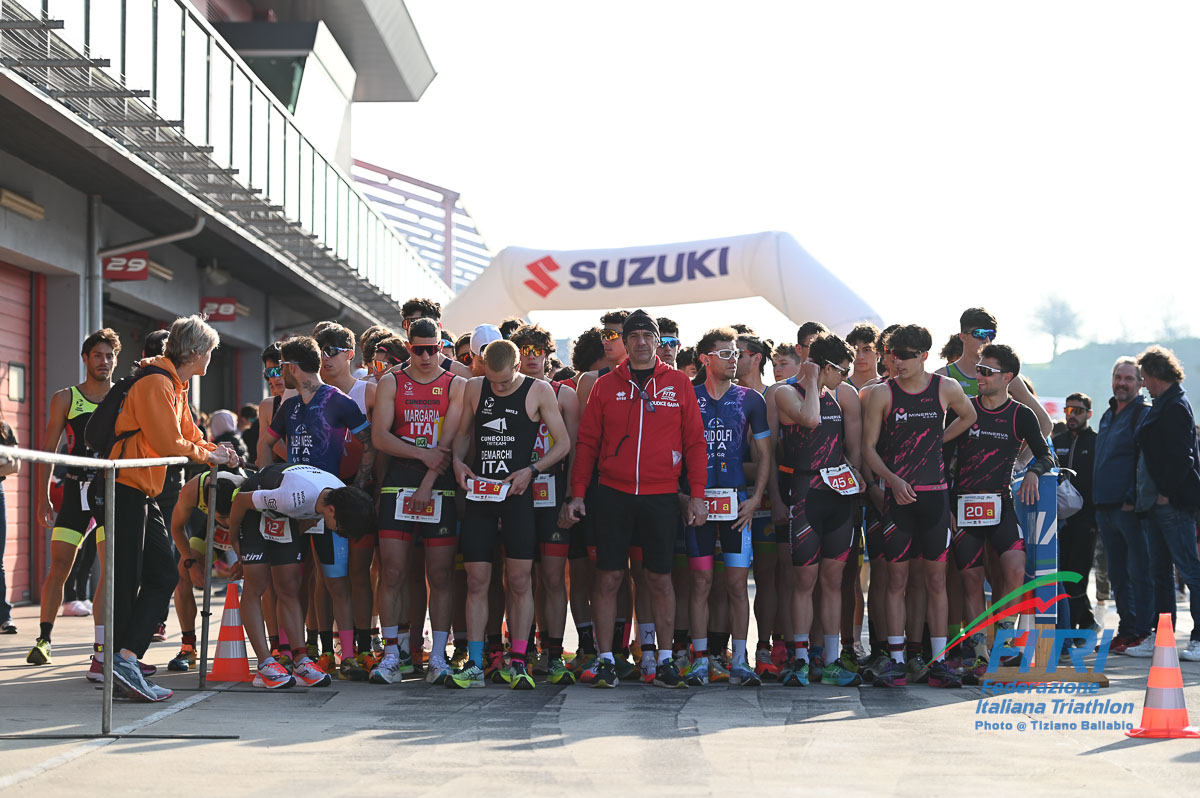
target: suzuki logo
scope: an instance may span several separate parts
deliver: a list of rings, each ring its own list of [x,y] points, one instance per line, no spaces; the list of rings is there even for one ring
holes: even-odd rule
[[[525,280],[523,284],[542,298],[546,298],[560,284],[550,276],[549,272],[558,271],[560,267],[551,256],[547,255],[541,259],[527,265],[526,269],[532,275],[532,279]]]

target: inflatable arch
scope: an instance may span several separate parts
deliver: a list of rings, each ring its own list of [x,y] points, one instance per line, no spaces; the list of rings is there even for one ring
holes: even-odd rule
[[[648,307],[762,296],[796,324],[816,319],[843,335],[858,321],[881,323],[878,313],[832,273],[810,256],[791,235],[780,232],[766,232],[720,239],[604,250],[553,251],[508,247],[499,252],[482,274],[449,302],[443,313],[443,322],[449,329],[466,330],[484,321],[498,322],[506,316],[523,316],[534,310],[576,310]]]

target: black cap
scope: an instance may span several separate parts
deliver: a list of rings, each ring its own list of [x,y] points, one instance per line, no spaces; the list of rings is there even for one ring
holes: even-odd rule
[[[638,309],[629,315],[623,323],[623,329],[622,333],[623,337],[627,337],[633,331],[643,330],[652,332],[656,337],[660,337],[660,333],[658,325],[655,319],[646,313],[644,310]]]

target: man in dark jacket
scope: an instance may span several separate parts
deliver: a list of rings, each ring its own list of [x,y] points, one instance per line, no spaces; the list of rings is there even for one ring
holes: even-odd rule
[[[1094,557],[1097,534],[1096,516],[1092,489],[1096,434],[1088,424],[1092,414],[1092,401],[1086,394],[1074,393],[1066,398],[1065,409],[1067,430],[1053,438],[1053,444],[1059,465],[1077,472],[1071,482],[1083,497],[1084,505],[1079,511],[1060,524],[1059,533],[1059,562],[1061,570],[1078,573],[1083,577],[1080,582],[1064,585],[1069,597],[1071,626],[1081,629],[1098,629],[1087,594],[1088,583]]]
[[[1160,346],[1150,346],[1138,359],[1145,385],[1154,401],[1153,405],[1141,418],[1135,432],[1138,455],[1138,490],[1136,511],[1146,513],[1149,521],[1147,530],[1156,605],[1163,612],[1169,606],[1173,621],[1175,615],[1174,568],[1178,568],[1190,592],[1193,627],[1189,644],[1180,655],[1185,660],[1200,661],[1200,558],[1197,551],[1197,520],[1200,515],[1200,453],[1193,412],[1181,384],[1185,376],[1181,364],[1171,351]],[[1144,644],[1136,650],[1127,648],[1126,653],[1135,656],[1153,656],[1153,647]]]
[[[1109,649],[1115,654],[1144,642],[1151,627],[1151,586],[1149,574],[1149,556],[1143,524],[1134,512],[1136,485],[1136,454],[1133,432],[1149,405],[1140,393],[1141,377],[1135,358],[1126,356],[1118,359],[1112,371],[1113,396],[1100,421],[1095,446],[1092,492],[1098,527],[1107,555],[1109,578],[1119,617],[1118,629]]]

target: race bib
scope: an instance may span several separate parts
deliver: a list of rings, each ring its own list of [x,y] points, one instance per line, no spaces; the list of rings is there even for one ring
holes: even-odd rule
[[[81,509],[85,512],[91,511],[88,498],[88,492],[91,482],[89,481],[80,481],[79,485],[80,489],[80,493]]]
[[[859,494],[863,489],[861,483],[857,480],[850,466],[845,463],[839,466],[824,468],[819,471],[823,482],[832,489],[840,494],[849,496]]]
[[[259,531],[265,540],[280,543],[292,543],[292,537],[289,519],[273,517],[263,512],[260,517]]]
[[[219,550],[226,551],[232,550],[230,531],[222,526],[214,526],[214,548]]]
[[[468,490],[466,497],[470,501],[493,502],[501,502],[506,499],[511,484],[497,481],[475,478],[467,479]]]
[[[771,508],[769,496],[764,494],[758,510],[754,512],[752,517],[755,519],[767,519],[771,518]]]
[[[430,501],[423,507],[417,506],[412,499],[416,490],[408,489],[402,489],[397,492],[395,519],[423,523],[437,523],[441,520],[443,496],[438,492],[432,492]]]
[[[708,521],[731,521],[736,519],[738,506],[738,492],[734,489],[728,489],[715,488],[705,490],[705,499],[708,509]]]
[[[555,480],[553,476],[549,474],[542,474],[534,480],[531,487],[533,492],[534,502],[534,507],[539,508],[556,507],[556,491]]]
[[[965,494],[958,497],[957,523],[961,527],[991,526],[1000,523],[1001,509],[1001,498],[999,494]]]

